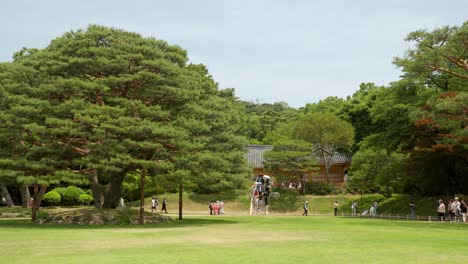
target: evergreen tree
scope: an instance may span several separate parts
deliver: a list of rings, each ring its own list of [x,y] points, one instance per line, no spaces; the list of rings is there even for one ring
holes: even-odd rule
[[[151,174],[178,175],[177,171],[188,171],[192,177],[195,166],[190,164],[191,157],[207,153],[212,156],[208,159],[219,159],[222,164],[214,167],[218,174],[227,175],[223,180],[229,182],[237,182],[243,171],[243,160],[241,155],[245,144],[241,137],[236,136],[238,124],[233,116],[237,114],[233,97],[226,96],[220,91],[203,66],[188,64],[186,52],[179,47],[169,45],[164,41],[142,37],[138,34],[116,29],[93,25],[84,30],[71,31],[54,40],[44,50],[24,49],[15,54],[9,70],[1,70],[0,74],[9,76],[1,83],[2,95],[12,100],[2,100],[1,117],[6,120],[2,142],[11,149],[2,153],[4,167],[12,160],[21,165],[10,168],[14,171],[22,171],[28,177],[34,174],[26,170],[32,163],[24,161],[24,157],[33,157],[41,162],[41,168],[33,175],[60,176],[79,181],[86,179],[91,183],[96,207],[115,208],[120,198],[123,179],[128,172],[147,169]],[[196,178],[189,177],[190,182]],[[211,168],[207,166],[198,169]]]

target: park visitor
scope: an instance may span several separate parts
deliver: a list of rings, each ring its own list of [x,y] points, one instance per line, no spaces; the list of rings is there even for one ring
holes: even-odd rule
[[[456,211],[455,209],[456,205],[454,200],[452,199],[450,199],[447,208],[448,206],[449,220],[450,222],[454,222],[455,220],[455,211]]]
[[[213,205],[214,201],[210,201],[209,206],[208,207],[210,211],[210,215],[213,215]]]
[[[225,215],[224,214],[224,201],[220,201],[219,206],[219,214]]]
[[[337,216],[338,209],[339,205],[338,201],[335,201],[333,205],[334,205],[334,216]]]
[[[121,208],[125,208],[126,207],[124,201],[124,200],[121,196],[120,200],[119,205]]]
[[[459,222],[460,214],[460,204],[458,196],[457,198],[456,196],[454,201],[455,205],[454,203],[455,211],[455,218],[456,222]]]
[[[415,217],[415,212],[416,208],[415,210],[415,205],[414,201],[410,201],[410,205],[409,203],[410,209],[410,216],[413,220]]]
[[[305,201],[304,205],[303,206],[303,211],[304,209],[303,216],[308,216],[308,201]]]
[[[440,199],[439,202],[439,206],[437,208],[438,218],[439,216],[440,221],[444,221],[445,209],[445,205],[442,199]]]
[[[461,198],[460,205],[460,209],[462,216],[462,220],[465,224],[466,222],[467,212],[468,208],[464,200],[462,199]]]
[[[165,197],[163,200],[161,212],[161,214],[163,210],[167,215],[167,201]]]
[[[219,213],[219,209],[217,201],[214,201],[212,207],[213,211],[213,215],[218,215]]]
[[[155,199],[155,210],[157,214],[159,210],[159,201],[157,197]]]
[[[356,216],[357,214],[357,202],[355,201],[354,200],[351,206],[352,212],[352,216]]]
[[[152,213],[157,213],[156,202],[157,198],[156,198],[153,196],[151,200],[151,209]]]

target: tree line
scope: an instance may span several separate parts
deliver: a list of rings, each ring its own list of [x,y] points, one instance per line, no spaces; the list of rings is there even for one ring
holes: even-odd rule
[[[267,156],[267,167],[279,173],[299,180],[308,166],[307,160],[301,158],[317,151],[317,145],[321,146],[322,151],[327,148],[325,143],[333,143],[330,153],[337,151],[349,153],[353,156],[351,167],[349,171],[350,180],[349,187],[360,192],[379,192],[389,196],[392,192],[429,195],[461,193],[466,193],[468,185],[468,117],[468,21],[459,26],[437,28],[431,31],[421,30],[409,33],[405,40],[413,43],[414,47],[400,57],[395,57],[393,63],[402,70],[402,77],[386,86],[378,86],[373,83],[362,83],[354,94],[346,98],[328,97],[316,103],[311,103],[300,109],[293,109],[281,104],[265,105],[249,105],[256,110],[248,112],[250,119],[274,120],[273,131],[268,133],[262,138],[250,137],[251,143],[273,144],[274,148]],[[333,120],[332,116],[351,125],[352,129],[340,124],[338,120]],[[287,166],[295,163],[294,170]],[[326,156],[314,155],[323,160]],[[328,134],[328,140],[323,137]]]
[[[23,49],[14,54],[13,61],[0,64],[0,182],[7,198],[6,187],[22,186],[24,192],[33,191],[35,208],[39,206],[43,196],[49,186],[70,185],[90,185],[96,208],[115,208],[118,204],[126,177],[135,173],[141,176],[140,188],[145,187],[145,175],[168,181],[181,193],[185,187],[199,189],[207,192],[224,188],[239,188],[243,183],[247,169],[243,159],[246,141],[239,132],[241,128],[239,120],[242,112],[232,89],[220,90],[203,65],[189,63],[186,51],[181,48],[153,38],[146,38],[136,33],[91,24],[86,30],[70,31],[55,39],[44,49]]]
[[[71,31],[53,40],[43,49],[24,48],[14,54],[12,62],[0,63],[0,182],[2,194],[11,203],[11,193],[18,193],[24,206],[32,190],[37,208],[49,187],[89,186],[96,208],[115,208],[123,192],[134,198],[149,182],[151,191],[177,191],[192,190],[202,193],[212,193],[243,188],[251,173],[243,157],[247,144],[273,144],[275,149],[270,154],[268,166],[296,178],[313,161],[302,158],[314,152],[326,163],[327,153],[346,152],[354,155],[350,172],[350,187],[365,191],[421,193],[425,194],[464,193],[468,185],[467,158],[468,21],[461,26],[443,27],[430,31],[421,30],[410,33],[405,40],[415,43],[415,47],[393,61],[403,71],[401,78],[384,87],[364,82],[355,93],[347,98],[329,97],[298,109],[281,102],[271,104],[240,101],[232,89],[220,89],[204,65],[189,63],[186,51],[164,41],[117,29],[94,25],[82,30]]]

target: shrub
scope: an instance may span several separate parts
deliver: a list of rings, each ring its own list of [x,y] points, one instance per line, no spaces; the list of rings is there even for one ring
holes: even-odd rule
[[[47,219],[49,216],[48,212],[41,211],[37,211],[36,218],[37,220],[42,219]]]
[[[52,205],[59,205],[61,201],[61,195],[56,191],[53,190],[48,192],[44,195],[43,199],[47,204]]]
[[[328,195],[334,193],[335,189],[337,188],[333,186],[333,185],[320,182],[306,182],[305,186],[306,192],[306,193],[310,194],[321,195]]]
[[[80,194],[78,200],[79,204],[84,205],[88,205],[93,201],[93,197],[87,194]]]
[[[85,193],[81,188],[74,186],[70,186],[66,188],[62,196],[62,198],[63,202],[67,205],[75,205],[78,201],[79,198],[81,194],[85,194]]]
[[[59,193],[59,194],[62,198],[64,194],[66,189],[65,187],[57,187],[53,189],[50,191],[54,191],[58,193]]]

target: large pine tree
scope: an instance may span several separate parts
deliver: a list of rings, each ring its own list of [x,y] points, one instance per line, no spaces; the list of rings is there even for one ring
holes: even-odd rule
[[[231,92],[219,90],[203,65],[189,65],[186,52],[181,48],[153,38],[144,38],[138,34],[116,29],[93,25],[84,30],[72,31],[54,40],[44,50],[24,49],[14,55],[14,61],[3,66],[0,75],[9,77],[0,83],[0,95],[10,99],[1,104],[0,115],[4,124],[2,128],[2,143],[11,150],[2,152],[3,168],[21,172],[36,179],[36,175],[56,175],[55,179],[90,180],[96,207],[112,208],[117,206],[124,177],[128,172],[143,169],[151,173],[168,175],[174,182],[179,183],[182,175],[186,175],[183,181],[200,182],[196,177],[207,178],[206,184],[217,184],[221,187],[235,187],[245,173],[242,156],[246,140],[236,135],[239,128],[236,119],[241,113]],[[26,168],[30,163],[22,160],[25,156],[34,154],[34,160],[47,168],[33,175]],[[15,153],[20,146],[23,154]],[[19,162],[23,165],[9,166]]]

